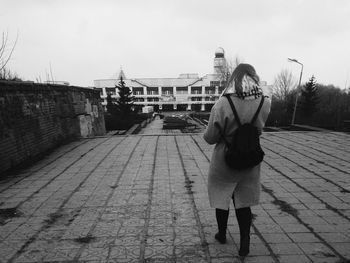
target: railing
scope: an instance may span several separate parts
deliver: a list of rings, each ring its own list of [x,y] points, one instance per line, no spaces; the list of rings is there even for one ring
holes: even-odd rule
[[[162,95],[156,94],[148,94],[144,95],[146,94],[143,94],[139,95],[132,95],[137,98],[140,97],[146,98],[151,97],[158,97]]]
[[[135,105],[172,105],[176,104],[177,105],[188,105],[197,104],[213,104],[217,101],[189,101],[185,102],[165,101],[145,101],[143,102],[134,102]]]

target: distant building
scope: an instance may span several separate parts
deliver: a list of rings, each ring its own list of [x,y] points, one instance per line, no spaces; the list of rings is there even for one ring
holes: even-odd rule
[[[65,81],[52,81],[49,80],[44,82],[46,84],[63,85],[68,86],[71,84],[69,82]]]
[[[161,110],[168,111],[178,110],[179,111],[192,110],[209,111],[223,91],[224,87],[221,77],[223,71],[226,64],[225,54],[223,48],[218,48],[215,53],[214,62],[214,73],[206,75],[202,77],[195,73],[190,73],[180,74],[178,78],[126,78],[122,69],[117,79],[106,79],[94,80],[95,89],[100,90],[103,106],[107,104],[106,98],[108,93],[111,93],[112,97],[118,98],[118,92],[116,86],[118,85],[121,75],[125,83],[132,91],[134,98],[134,104],[142,106],[153,106],[155,111]],[[262,86],[266,86],[266,82],[261,82]]]

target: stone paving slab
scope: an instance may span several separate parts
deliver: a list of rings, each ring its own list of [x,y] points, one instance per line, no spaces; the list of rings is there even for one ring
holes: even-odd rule
[[[180,134],[117,136],[83,140],[61,147],[46,158],[14,176],[0,181],[0,262],[220,262],[350,262],[350,136],[342,133],[304,132],[264,133],[262,140],[266,155],[262,168],[262,193],[261,204],[253,208],[254,220],[252,230],[251,254],[246,259],[238,258],[239,232],[234,213],[230,214],[228,244],[222,245],[215,241],[216,225],[214,210],[209,206],[206,186],[209,162],[213,147],[205,143],[201,134]]]

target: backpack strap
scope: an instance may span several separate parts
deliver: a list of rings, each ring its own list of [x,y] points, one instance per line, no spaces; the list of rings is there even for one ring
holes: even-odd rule
[[[251,124],[254,124],[258,116],[258,114],[259,114],[264,102],[264,96],[262,96],[259,106],[254,116],[251,121]]]
[[[238,126],[241,126],[241,124],[240,120],[238,116],[238,114],[232,101],[229,94],[225,95],[225,96],[228,100],[232,110],[234,114],[236,121],[237,119]]]

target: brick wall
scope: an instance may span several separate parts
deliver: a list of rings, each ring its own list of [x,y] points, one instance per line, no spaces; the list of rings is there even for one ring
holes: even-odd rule
[[[39,156],[63,143],[73,140],[80,137],[89,137],[105,134],[105,127],[103,109],[100,103],[100,97],[99,92],[91,89],[71,86],[39,84],[33,83],[0,81],[0,174],[4,171]]]

